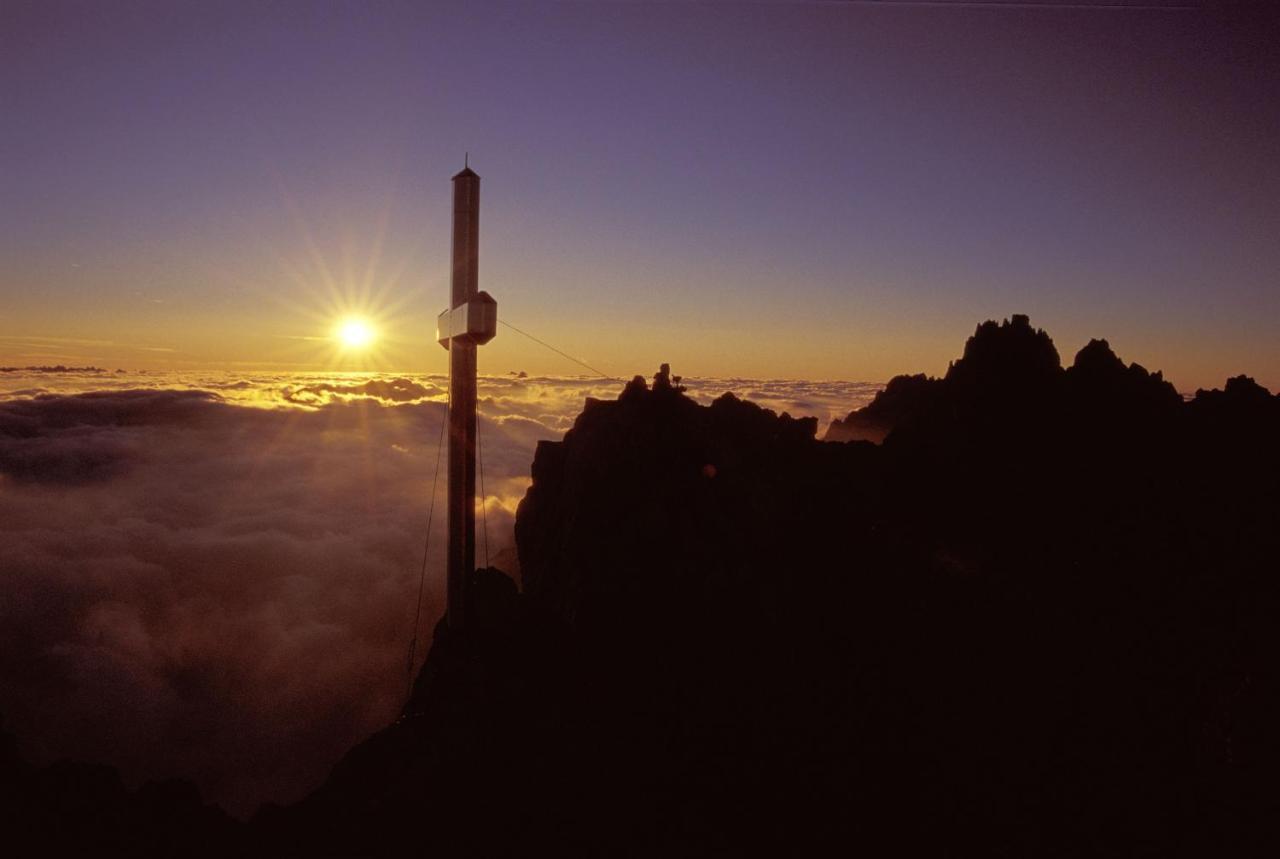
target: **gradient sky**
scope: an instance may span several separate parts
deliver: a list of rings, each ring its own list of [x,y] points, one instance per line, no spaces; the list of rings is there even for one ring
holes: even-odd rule
[[[466,150],[482,178],[481,286],[499,299],[499,316],[616,375],[650,372],[663,360],[689,375],[882,379],[899,372],[942,372],[979,320],[1023,312],[1052,333],[1066,361],[1093,335],[1190,391],[1244,371],[1280,389],[1280,93],[1274,19],[1207,9],[994,8],[990,5],[775,2],[267,3],[4,3],[0,10],[0,364],[89,363],[132,368],[338,367],[441,371],[446,354],[433,343],[434,317],[447,300],[450,185]],[[481,354],[481,372],[575,372],[573,365],[505,329]],[[334,317],[347,308],[368,310],[389,333],[373,356],[343,358],[327,339]]]

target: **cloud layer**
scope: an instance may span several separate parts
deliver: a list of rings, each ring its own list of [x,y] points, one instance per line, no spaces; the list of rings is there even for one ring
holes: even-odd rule
[[[33,759],[69,757],[115,763],[131,781],[172,775],[193,778],[210,797],[243,815],[265,800],[290,801],[314,786],[347,748],[392,719],[401,705],[446,387],[441,377],[8,373],[0,380],[0,708]],[[489,557],[509,559],[515,506],[525,492],[535,443],[564,433],[588,397],[616,397],[620,383],[550,378],[484,379],[480,394]],[[869,400],[878,385],[704,379],[690,383],[691,395],[706,402],[729,389],[776,410],[818,416],[822,425]],[[419,635],[427,637],[442,608],[443,504],[437,504]]]

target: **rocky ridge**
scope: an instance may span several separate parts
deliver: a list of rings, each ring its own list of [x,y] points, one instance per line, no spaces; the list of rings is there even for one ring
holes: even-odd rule
[[[318,791],[295,807],[266,809],[238,834],[246,852],[272,856],[511,855],[652,856],[860,851],[960,855],[1260,855],[1277,844],[1279,746],[1271,728],[1280,712],[1277,558],[1280,554],[1280,400],[1243,376],[1186,403],[1160,375],[1121,361],[1105,341],[1091,341],[1065,370],[1051,339],[1019,317],[980,325],[944,378],[900,377],[841,428],[882,441],[818,442],[815,421],[775,414],[729,395],[699,407],[663,369],[649,385],[637,376],[614,401],[590,401],[562,441],[540,444],[516,525],[523,588],[497,570],[478,570],[471,587],[474,623],[461,633],[441,627],[401,719],[350,752]]]

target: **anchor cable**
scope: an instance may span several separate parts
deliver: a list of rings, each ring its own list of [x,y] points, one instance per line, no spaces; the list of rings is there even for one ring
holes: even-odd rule
[[[410,643],[407,662],[408,685],[407,698],[412,695],[413,675],[420,622],[424,589],[434,510],[438,493],[438,480],[445,428],[448,424],[450,404],[447,393],[444,414],[442,415],[440,431],[437,441],[437,452],[433,477],[431,498],[425,539],[413,629],[413,635]]]
[[[596,368],[523,330],[499,318],[499,323],[526,337],[536,343],[581,366],[608,381],[625,381],[617,377],[609,376]]]
[[[413,634],[409,647],[407,663],[408,686],[407,697],[412,695],[413,675],[419,632],[432,525],[438,490],[438,481],[445,429],[448,423],[451,406],[451,387],[450,383],[438,438],[430,504],[413,626]],[[489,539],[487,517],[487,496],[484,479],[483,448],[479,417],[477,413],[476,437],[483,531],[485,566],[490,566]],[[518,327],[499,318],[499,323],[551,351],[588,370],[606,381],[625,381],[617,377],[610,376],[596,368]],[[450,382],[452,369],[450,365]]]

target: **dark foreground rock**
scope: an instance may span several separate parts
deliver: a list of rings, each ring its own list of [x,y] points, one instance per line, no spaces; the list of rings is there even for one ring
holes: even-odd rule
[[[517,524],[523,593],[491,570],[478,573],[476,600],[489,620],[461,635],[442,630],[402,721],[350,754],[316,797],[256,822],[276,852],[389,855],[409,843],[447,855],[782,855],[860,851],[901,855],[1248,855],[1275,846],[1280,807],[1277,682],[1280,504],[1278,399],[1242,378],[1186,404],[1159,375],[1119,361],[1105,341],[1091,341],[1064,371],[1050,337],[1018,318],[981,326],[944,379],[897,379],[869,409],[885,443],[821,444],[813,421],[778,416],[728,395],[702,408],[660,374],[651,388],[638,378],[614,401],[590,402],[563,441],[540,445]]]
[[[265,809],[241,834],[256,853],[274,856],[510,855],[655,856],[847,854],[968,856],[1271,855],[1280,843],[1280,677],[1280,579],[1280,400],[1244,377],[1185,403],[1159,375],[1119,361],[1105,341],[1091,341],[1064,371],[1050,337],[1021,318],[981,326],[944,379],[898,379],[866,411],[884,442],[819,443],[814,421],[779,416],[729,395],[699,407],[663,371],[650,386],[637,377],[615,401],[590,401],[564,441],[540,444],[516,525],[523,590],[496,570],[478,571],[471,587],[473,624],[461,632],[441,628],[401,720],[350,752],[323,787],[296,807]]]
[[[0,722],[0,851],[9,856],[74,857],[213,857],[242,855],[246,848],[243,827],[221,809],[204,803],[196,786],[177,779],[146,783],[137,790],[126,789],[117,770],[107,765],[63,761],[44,767],[32,767],[19,755],[14,738],[4,732]]]

